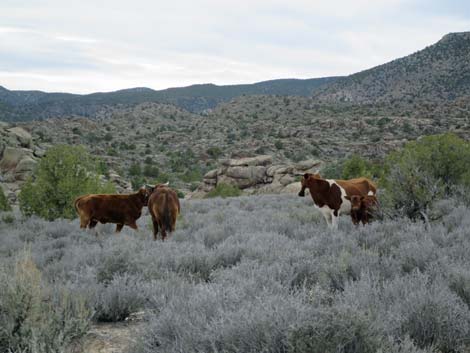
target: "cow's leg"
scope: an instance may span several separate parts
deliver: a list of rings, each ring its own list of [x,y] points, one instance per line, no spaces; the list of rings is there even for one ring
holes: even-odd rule
[[[367,213],[365,212],[363,215],[362,220],[362,224],[365,226],[366,223],[369,223],[369,218]]]
[[[323,208],[320,210],[322,214],[326,221],[328,228],[332,227],[331,226],[331,214],[329,209]]]
[[[80,228],[82,229],[86,229],[89,224],[90,220],[89,218],[84,216],[80,216]]]
[[[123,228],[124,224],[118,224],[117,223],[115,232],[117,233],[121,232],[122,228]]]
[[[127,225],[130,227],[135,230],[138,230],[138,225],[137,227],[136,221],[134,221],[129,224]]]
[[[165,225],[161,223],[162,224],[159,224],[161,232],[162,240],[163,241],[165,240],[166,236],[166,230]]]
[[[89,224],[88,225],[88,226],[90,230],[94,229],[95,230],[94,232],[96,237],[98,237],[99,234],[98,233],[97,229],[95,228],[98,222],[95,220],[90,220]]]
[[[337,210],[332,210],[331,213],[331,220],[332,218],[331,225],[331,229],[335,229],[334,230],[338,229],[339,211]]]
[[[157,240],[158,231],[159,225],[158,227],[158,222],[154,219],[152,217],[153,227],[153,234],[154,240]]]

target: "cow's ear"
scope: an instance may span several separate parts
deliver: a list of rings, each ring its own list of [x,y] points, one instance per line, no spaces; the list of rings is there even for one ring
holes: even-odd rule
[[[312,174],[306,173],[305,173],[303,177],[306,181],[310,176]]]

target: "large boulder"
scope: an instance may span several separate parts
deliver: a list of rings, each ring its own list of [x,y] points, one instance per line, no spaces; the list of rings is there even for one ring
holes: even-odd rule
[[[253,181],[253,184],[263,181],[266,175],[266,167],[260,166],[249,166],[247,167],[230,167],[225,171],[225,175],[233,178],[242,179],[249,179]]]
[[[259,156],[253,157],[249,157],[237,159],[230,159],[222,161],[222,165],[231,167],[242,166],[266,166],[272,164],[272,156],[268,155],[261,155]]]
[[[28,156],[26,156],[19,162],[14,171],[15,179],[20,181],[24,181],[29,178],[28,177],[32,175],[37,165],[37,161],[32,158]]]
[[[125,193],[130,192],[133,190],[132,185],[131,183],[126,180],[125,180],[118,174],[114,171],[110,170],[108,177],[109,181],[115,185],[116,189],[119,193]]]
[[[290,165],[272,165],[272,156],[262,156],[224,160],[221,167],[210,171],[204,175],[203,181],[198,188],[198,192],[202,193],[210,191],[221,183],[229,184],[244,190],[247,194],[260,193],[298,193],[300,189],[299,176],[307,172],[317,172],[321,167],[321,161],[317,160],[309,160],[300,162]]]
[[[220,171],[219,169],[215,169],[213,170],[212,170],[208,172],[204,175],[204,179],[215,179],[219,173]]]
[[[13,147],[6,147],[3,152],[3,156],[0,162],[0,171],[10,171],[15,169],[21,160],[25,157],[32,155],[32,151],[28,149]]]
[[[257,184],[251,179],[237,178],[233,178],[226,175],[222,175],[218,177],[217,184],[221,183],[226,184],[232,185],[237,187],[240,189],[244,189],[255,186]]]
[[[310,170],[311,169],[315,167],[317,167],[322,163],[320,160],[310,159],[308,160],[302,161],[297,163],[294,165],[295,169],[302,171]]]
[[[301,189],[301,183],[299,182],[294,182],[292,183],[287,185],[279,192],[282,193],[287,193],[294,194],[298,194]],[[305,191],[305,196],[309,195],[309,190],[308,187]]]
[[[30,147],[32,143],[32,138],[31,134],[22,128],[20,127],[14,127],[7,130],[11,136],[14,136],[22,147]]]

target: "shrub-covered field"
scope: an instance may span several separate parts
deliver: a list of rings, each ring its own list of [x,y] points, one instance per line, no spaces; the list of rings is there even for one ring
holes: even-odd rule
[[[429,224],[402,219],[377,222],[365,227],[354,227],[348,217],[342,217],[338,231],[329,231],[321,215],[312,207],[312,199],[286,195],[186,201],[182,203],[182,215],[169,242],[152,241],[149,216],[139,219],[140,230],[135,232],[127,228],[119,235],[113,234],[113,225],[98,226],[99,236],[79,230],[77,220],[48,222],[35,217],[0,223],[0,351],[29,352],[61,352],[69,345],[77,345],[92,321],[116,321],[125,319],[132,312],[145,310],[147,323],[131,352],[296,352],[464,352],[470,350],[470,210],[450,200],[438,202],[431,211],[436,222]]]

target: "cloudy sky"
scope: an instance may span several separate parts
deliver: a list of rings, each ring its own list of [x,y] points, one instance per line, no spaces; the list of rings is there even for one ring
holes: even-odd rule
[[[33,89],[82,93],[146,86],[156,89],[208,82],[222,84],[248,83],[277,78],[306,78],[350,74],[407,55],[435,42],[448,32],[470,31],[470,0],[223,0],[0,0],[0,84],[10,89]]]

